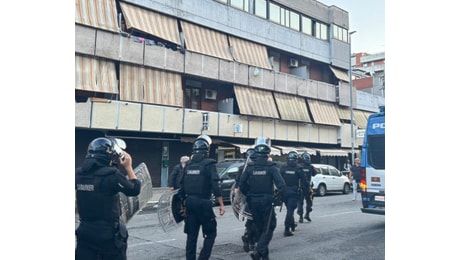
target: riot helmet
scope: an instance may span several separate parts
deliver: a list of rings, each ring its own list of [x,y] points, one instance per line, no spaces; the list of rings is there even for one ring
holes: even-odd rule
[[[300,157],[300,161],[306,164],[311,164],[311,159],[310,155],[306,152],[303,152]]]
[[[210,144],[211,146],[212,141],[210,137],[206,135],[199,135],[195,140],[193,144],[192,153],[193,154],[199,154],[203,155],[208,156],[209,152]]]
[[[255,144],[254,149],[256,154],[269,156],[267,155],[270,154],[271,150],[270,145],[271,147],[271,141],[269,138],[263,137],[257,137],[255,140]]]
[[[291,151],[288,153],[287,160],[287,164],[291,166],[295,166],[297,164],[299,157],[299,155],[297,151]]]
[[[126,148],[126,143],[121,139],[109,137],[100,137],[93,140],[88,146],[86,158],[95,158],[104,161],[108,163],[112,161],[118,157],[122,158],[124,154],[122,150]]]

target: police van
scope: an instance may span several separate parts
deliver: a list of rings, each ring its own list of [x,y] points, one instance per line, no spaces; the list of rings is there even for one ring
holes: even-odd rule
[[[379,113],[372,114],[369,116],[362,147],[361,168],[361,190],[362,206],[361,211],[365,213],[385,215],[385,107],[382,106]]]

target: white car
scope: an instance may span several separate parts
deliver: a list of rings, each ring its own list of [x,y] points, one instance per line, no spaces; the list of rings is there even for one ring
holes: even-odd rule
[[[351,189],[351,185],[350,181],[347,176],[343,175],[338,169],[333,166],[324,164],[311,164],[315,169],[316,175],[312,177],[313,189],[315,193],[319,196],[323,196],[329,192],[341,192],[344,194],[348,194]]]

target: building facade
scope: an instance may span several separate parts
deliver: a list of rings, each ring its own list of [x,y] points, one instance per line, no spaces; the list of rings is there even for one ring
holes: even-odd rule
[[[75,31],[75,134],[76,165],[83,161],[88,143],[94,138],[102,136],[116,136],[124,139],[133,158],[133,167],[142,162],[148,166],[154,187],[166,186],[169,173],[182,155],[191,155],[192,140],[202,133],[212,137],[211,156],[219,161],[230,158],[239,158],[252,144],[257,136],[266,136],[272,139],[272,155],[280,160],[291,150],[306,151],[311,154],[314,162],[328,163],[340,168],[351,152],[351,132],[364,128],[369,114],[377,111],[381,98],[352,89],[354,125],[350,125],[350,89],[348,73],[351,64],[348,40],[348,12],[335,6],[327,6],[317,1],[293,0],[199,0],[177,1],[151,0],[76,0]],[[359,152],[360,139],[355,135],[355,152]]]
[[[353,84],[357,90],[369,93],[373,95],[378,96],[385,97],[385,52],[375,54],[361,53],[353,54],[352,57]]]

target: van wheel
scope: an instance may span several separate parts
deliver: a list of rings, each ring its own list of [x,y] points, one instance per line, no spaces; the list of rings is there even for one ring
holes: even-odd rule
[[[318,196],[325,196],[326,192],[326,186],[324,184],[320,184],[317,189],[317,192]]]
[[[350,186],[347,182],[346,184],[345,182],[343,190],[343,194],[348,194],[350,191]]]

